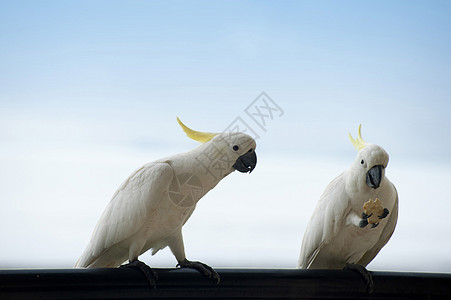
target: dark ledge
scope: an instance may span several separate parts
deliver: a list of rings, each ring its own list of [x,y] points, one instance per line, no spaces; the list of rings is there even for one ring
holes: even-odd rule
[[[143,274],[133,269],[23,269],[19,270],[0,270],[0,299],[167,299],[331,299],[451,299],[451,274],[390,272],[372,272],[375,286],[374,291],[370,296],[366,292],[366,287],[362,278],[352,271],[330,270],[263,269],[216,269],[221,277],[221,283],[217,286],[194,270],[180,269],[155,269],[159,276],[156,289],[150,288]]]

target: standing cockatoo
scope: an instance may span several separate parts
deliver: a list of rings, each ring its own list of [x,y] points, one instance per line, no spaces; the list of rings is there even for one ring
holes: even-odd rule
[[[365,268],[388,241],[393,233],[397,222],[398,212],[398,196],[395,187],[384,174],[389,160],[389,156],[386,151],[378,145],[366,143],[361,136],[361,126],[359,126],[358,137],[355,141],[349,133],[352,144],[358,149],[357,156],[349,169],[334,179],[325,189],[308,224],[302,243],[298,267],[305,269],[339,269],[346,268],[355,269],[366,277],[370,290],[372,290],[372,280]]]
[[[257,160],[255,150],[256,144],[253,138],[241,132],[207,133],[195,131],[188,128],[177,118],[187,136],[202,143],[199,147],[187,152],[175,155],[146,164],[130,175],[118,189],[109,203],[95,228],[89,244],[75,266],[77,267],[99,268],[104,267],[117,267],[128,260],[130,264],[124,265],[142,270],[151,284],[155,284],[155,273],[146,265],[138,260],[138,256],[151,249],[153,254],[168,246],[176,258],[179,266],[197,269],[206,276],[212,278],[218,283],[220,277],[212,268],[205,264],[187,260],[185,254],[182,233],[182,228],[193,212],[197,203],[206,193],[212,189],[226,176],[235,170],[249,173],[255,168]]]

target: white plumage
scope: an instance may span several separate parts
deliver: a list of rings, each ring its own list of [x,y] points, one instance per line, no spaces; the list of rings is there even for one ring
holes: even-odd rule
[[[366,267],[388,241],[393,233],[396,225],[398,213],[398,195],[394,186],[385,175],[385,171],[389,158],[388,154],[378,145],[362,143],[358,145],[361,149],[351,167],[336,178],[328,185],[321,196],[307,227],[302,243],[298,266],[299,268],[326,269],[342,269],[348,264],[359,264]],[[377,227],[368,226],[362,227],[363,204],[370,199],[381,199],[385,208],[389,211],[388,216],[381,218]],[[374,175],[380,171],[380,179],[375,186],[373,181],[377,181]]]
[[[194,150],[149,163],[134,172],[118,189],[102,215],[94,231],[89,244],[77,263],[75,267],[117,267],[127,260],[131,262],[137,260],[139,255],[152,248],[152,255],[168,245],[179,263],[185,260],[185,254],[182,233],[182,227],[194,211],[197,202],[223,178],[236,169],[242,172],[250,172],[255,166],[256,161],[255,150],[256,145],[254,140],[248,135],[241,133],[224,133],[214,135]]]

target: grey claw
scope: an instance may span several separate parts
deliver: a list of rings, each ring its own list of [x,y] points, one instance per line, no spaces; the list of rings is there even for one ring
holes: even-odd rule
[[[362,212],[362,219],[366,219],[372,216],[372,212],[370,215],[365,214],[365,212]]]
[[[204,263],[196,261],[190,261],[186,259],[178,264],[177,263],[177,267],[184,268],[190,268],[194,269],[198,271],[206,277],[212,279],[216,285],[218,285],[220,281],[220,277],[218,273],[211,267]]]
[[[138,260],[136,260],[123,265],[121,265],[120,268],[129,268],[136,269],[142,272],[146,278],[150,286],[153,286],[153,288],[156,288],[156,280],[158,280],[158,275],[156,271],[143,262]]]
[[[371,226],[371,228],[374,228],[378,226],[380,224],[378,223],[373,223]]]
[[[371,274],[364,266],[357,264],[351,263],[347,263],[345,267],[342,269],[346,270],[350,270],[358,273],[364,280],[366,284],[368,294],[372,293],[374,289],[374,284],[373,279]]]
[[[383,215],[378,216],[379,219],[383,219],[383,218],[387,217],[388,213],[389,215],[389,210],[386,208],[384,208],[384,210],[382,214]]]
[[[368,225],[368,221],[366,218],[362,220],[359,222],[359,227],[362,228],[366,227]]]

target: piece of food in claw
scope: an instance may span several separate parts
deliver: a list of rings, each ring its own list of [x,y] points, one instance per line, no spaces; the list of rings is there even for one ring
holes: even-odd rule
[[[366,202],[365,202],[363,206],[364,212],[367,215],[371,215],[371,216],[367,218],[368,223],[370,224],[374,224],[379,222],[381,220],[377,217],[382,215],[384,211],[383,203],[377,198],[374,200],[370,199]]]

